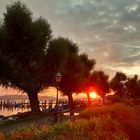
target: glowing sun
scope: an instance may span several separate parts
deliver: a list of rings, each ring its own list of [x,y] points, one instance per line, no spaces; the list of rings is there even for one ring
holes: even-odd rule
[[[99,97],[96,92],[92,91],[94,92],[90,92],[90,97],[93,98],[98,98]]]

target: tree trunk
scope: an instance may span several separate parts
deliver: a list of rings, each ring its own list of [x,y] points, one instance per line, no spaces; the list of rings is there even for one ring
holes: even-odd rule
[[[72,94],[69,94],[68,97],[68,99],[71,111],[70,110],[70,115],[74,115],[74,112],[72,111],[74,108],[74,104]]]
[[[90,93],[88,91],[87,94],[88,104],[89,108],[91,106],[91,102]]]
[[[122,93],[121,88],[120,90],[118,90],[117,94],[121,99],[122,97]]]
[[[105,105],[105,96],[102,97],[103,101],[103,105]]]
[[[33,114],[39,114],[40,112],[39,104],[37,92],[36,94],[32,93],[28,93],[28,96],[30,103],[31,110]]]

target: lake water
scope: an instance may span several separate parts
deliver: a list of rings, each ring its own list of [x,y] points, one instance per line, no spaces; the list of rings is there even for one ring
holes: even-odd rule
[[[30,104],[29,103],[25,104],[21,104],[21,102],[17,102],[16,106],[15,103],[14,105],[15,101],[9,102],[9,101],[7,102],[6,100],[6,105],[4,105],[4,101],[0,103],[0,115],[7,116],[13,115],[19,113],[19,112],[21,113],[31,111],[30,107],[26,107]],[[45,105],[44,102],[40,102],[40,110],[46,109],[50,107],[50,108],[54,108],[56,104],[55,101],[49,103],[48,101]],[[24,106],[22,108],[20,105],[20,104]],[[58,104],[61,105],[62,105],[62,103]],[[67,115],[68,115],[68,113],[64,114]],[[76,113],[75,115],[77,115]]]
[[[10,100],[6,101],[2,100],[1,102],[0,100],[0,115],[8,116],[16,114],[20,112],[21,113],[31,111],[30,107],[26,107],[29,105],[29,101],[24,101],[25,104],[22,104],[22,101],[19,100],[19,101],[9,101]],[[42,100],[40,103],[40,109],[42,110],[44,108],[44,102]],[[45,106],[46,106],[45,108],[48,108],[49,107],[49,103],[47,101],[47,104]],[[52,102],[51,105],[53,107],[55,106],[55,102]],[[23,106],[23,107],[20,106],[24,105]],[[16,102],[16,106],[15,103],[15,102]]]
[[[17,114],[18,112],[22,112],[20,113],[30,111],[30,108],[22,108],[8,107],[0,107],[0,115],[9,116],[10,115]]]
[[[11,108],[4,107],[6,108],[2,107],[0,109],[0,115],[9,116],[15,114],[17,114],[19,111],[21,113],[26,112],[32,110],[29,108],[18,108],[12,107],[14,108],[10,107]],[[68,113],[64,113],[64,115],[70,115],[70,112],[66,112]],[[74,113],[74,115],[79,115],[79,113]]]

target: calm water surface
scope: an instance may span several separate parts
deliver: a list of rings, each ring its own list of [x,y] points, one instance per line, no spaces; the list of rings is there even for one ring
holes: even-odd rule
[[[21,108],[15,107],[17,108],[13,107],[0,107],[0,115],[8,116],[11,115],[19,113],[17,112],[22,112],[20,113],[30,111],[30,108]]]
[[[20,112],[21,113],[30,111],[32,110],[28,107],[27,107],[27,103],[29,106],[29,101],[24,101],[26,104],[24,107],[19,107],[21,106],[18,107],[14,105],[15,103],[16,102],[16,105],[18,105],[22,104],[22,101],[18,100],[20,101],[5,101],[4,100],[0,101],[1,106],[0,104],[0,115],[8,116],[16,114]],[[44,106],[43,101],[41,101],[40,104],[40,109],[42,110]],[[55,105],[53,101],[51,104],[52,104],[52,107],[56,106]],[[45,108],[48,108],[49,104],[48,106],[48,101]],[[9,106],[4,106],[4,101],[6,105],[7,105]]]
[[[0,105],[0,115],[7,116],[13,115],[19,113],[20,112],[21,113],[30,111],[32,110],[28,107],[17,107],[13,106],[9,107],[6,107],[2,105],[1,107]],[[44,104],[40,104],[40,110],[43,110],[44,108]],[[55,102],[51,102],[52,109],[53,108],[55,107]],[[45,107],[45,109],[49,108],[49,103],[47,103]],[[69,115],[71,113],[67,112],[69,113],[65,113],[65,115]],[[75,113],[75,115],[80,115],[76,113]],[[11,103],[14,104],[14,102]],[[62,105],[61,103],[60,105]]]

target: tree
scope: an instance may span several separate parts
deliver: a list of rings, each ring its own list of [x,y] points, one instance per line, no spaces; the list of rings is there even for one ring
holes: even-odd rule
[[[69,51],[68,49],[68,45],[70,44],[67,43],[68,41],[69,40],[61,37],[58,38],[52,39],[49,43],[49,44],[47,48],[47,55],[45,57],[45,61],[46,71],[49,73],[48,78],[49,82],[51,86],[55,86],[56,85],[55,81],[55,77],[57,72],[61,72],[62,74],[64,73],[67,60]]]
[[[87,97],[88,104],[89,108],[91,106],[91,102],[90,93],[92,90],[93,89],[91,84],[87,76],[87,79],[85,79],[81,87],[81,92],[82,92],[86,93]]]
[[[116,72],[115,76],[113,77],[110,83],[110,84],[111,89],[116,93],[114,94],[119,95],[120,99],[122,97],[124,92],[125,92],[125,82],[127,78],[127,77],[124,73],[120,72]]]
[[[3,86],[8,86],[16,88],[24,92],[28,95],[30,101],[31,109],[33,113],[39,113],[39,110],[40,112],[38,98],[37,94],[48,85],[47,76],[45,68],[44,62],[46,55],[46,47],[52,35],[51,34],[52,32],[50,26],[46,20],[42,18],[41,17],[35,20],[33,20],[31,11],[25,5],[20,2],[16,2],[11,5],[9,5],[8,4],[6,13],[4,13],[4,20],[1,26],[0,34],[3,36],[0,40],[2,40],[2,43],[0,43],[0,51],[1,55],[0,60],[0,81]]]
[[[94,90],[98,95],[102,97],[103,101],[104,104],[105,102],[105,97],[106,93],[109,93],[109,83],[108,79],[109,79],[108,75],[107,75],[102,71],[94,71],[91,75],[89,80],[91,84],[91,85],[94,89]]]
[[[48,69],[53,73],[50,77],[53,77],[51,78],[50,78],[53,84],[53,81],[55,81],[55,75],[58,71],[62,73],[62,79],[60,85],[60,89],[64,94],[64,95],[68,96],[68,98],[71,109],[74,107],[72,94],[75,93],[79,92],[83,81],[88,75],[89,72],[92,68],[94,64],[94,61],[88,59],[87,55],[84,54],[80,55],[78,53],[78,46],[70,40],[66,38],[61,38],[61,37],[53,40],[52,40],[48,48],[47,53],[48,51],[48,56],[46,57],[50,58],[52,62],[50,66],[49,64],[47,68]],[[46,66],[47,64],[49,62],[46,62]],[[45,59],[48,60],[47,58]]]
[[[69,102],[72,110],[74,106],[73,105],[73,99],[72,94],[75,93],[79,93],[84,91],[81,89],[81,85],[82,87],[84,81],[88,78],[89,74],[93,67],[95,63],[96,62],[92,59],[90,60],[86,54],[78,55],[79,54],[75,55],[70,54],[69,59],[68,57],[67,63],[65,68],[66,70],[62,79],[62,81],[60,86],[61,90],[65,93],[64,94],[68,96]]]
[[[125,84],[128,95],[133,98],[138,97],[140,97],[140,80],[138,79],[138,75],[134,75],[134,77],[130,78],[129,77]]]
[[[66,95],[68,96],[69,103],[71,107],[72,110],[73,106],[73,100],[72,93],[74,92],[76,80],[78,85],[77,77],[78,79],[80,75],[79,70],[80,72],[80,65],[78,55],[78,47],[76,44],[69,40],[70,39],[59,37],[61,38],[54,39],[50,44],[47,51],[48,53],[47,57],[50,58],[52,63],[50,64],[52,65],[47,65],[50,67],[45,67],[54,73],[50,76],[53,77],[48,79],[52,79],[52,83],[53,83],[55,76],[56,72],[58,71],[62,73],[62,79],[59,87],[62,92]],[[48,60],[47,58],[45,59]]]
[[[96,63],[94,59],[89,59],[87,55],[86,54],[82,54],[81,53],[80,58],[83,64],[83,69],[82,69],[84,73],[84,75],[82,81],[82,85],[80,85],[80,91],[78,92],[85,92],[87,94],[88,106],[91,106],[91,102],[90,93],[92,89],[92,87],[91,87],[89,79],[91,71],[93,70]]]

